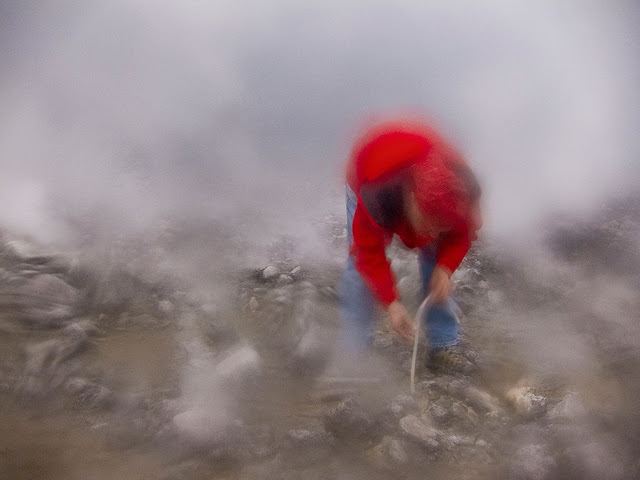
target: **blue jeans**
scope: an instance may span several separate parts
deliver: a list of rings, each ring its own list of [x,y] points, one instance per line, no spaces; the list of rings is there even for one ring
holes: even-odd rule
[[[345,348],[351,351],[365,349],[370,345],[372,332],[376,317],[375,311],[377,302],[371,291],[355,267],[353,256],[349,254],[342,276],[340,284],[340,303],[342,323],[344,332],[342,340]],[[453,310],[455,303],[450,297],[444,304],[432,306],[425,314],[421,322],[426,326],[429,349],[432,349],[455,345],[458,340],[458,326]],[[420,251],[419,257],[423,299],[429,293],[429,282],[436,263],[436,248],[433,244]],[[346,205],[347,213],[347,225],[348,245],[350,250],[353,242],[352,225],[357,202],[357,198],[354,192],[347,187]]]

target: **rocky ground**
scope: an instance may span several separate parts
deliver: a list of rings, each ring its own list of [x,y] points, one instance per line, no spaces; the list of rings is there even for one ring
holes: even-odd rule
[[[379,321],[371,353],[351,358],[339,349],[337,302],[339,262],[308,262],[296,255],[296,243],[287,238],[276,241],[257,267],[228,272],[224,301],[216,301],[180,276],[147,266],[168,255],[180,264],[180,248],[192,251],[200,240],[184,244],[177,230],[143,244],[119,243],[108,257],[127,257],[127,262],[89,261],[85,252],[56,254],[5,233],[0,244],[0,479],[211,479],[511,478],[533,480],[564,478],[597,479],[640,479],[638,409],[640,350],[638,279],[638,202],[613,203],[586,222],[562,219],[550,223],[546,247],[517,254],[487,243],[477,245],[456,274],[456,294],[463,313],[464,347],[481,366],[475,375],[434,375],[420,365],[415,396],[409,393],[410,346],[400,341]],[[403,296],[415,308],[419,302],[417,265],[413,254],[393,245],[390,252]],[[345,235],[341,218],[328,216],[315,225],[338,257],[344,249]]]

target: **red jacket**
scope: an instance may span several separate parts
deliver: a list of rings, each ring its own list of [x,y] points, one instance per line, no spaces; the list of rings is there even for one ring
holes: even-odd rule
[[[380,126],[372,130],[357,143],[352,152],[347,169],[347,182],[358,198],[352,226],[353,244],[350,252],[354,258],[356,268],[382,304],[386,306],[398,298],[394,279],[385,251],[395,233],[408,248],[422,248],[434,242],[434,238],[417,234],[401,213],[395,216],[396,221],[388,223],[387,219],[395,214],[384,206],[394,197],[394,179],[408,175],[417,164],[429,162],[433,155],[446,154],[451,155],[452,149],[436,132],[422,125],[393,123]],[[457,268],[468,251],[475,232],[470,233],[468,223],[440,236],[437,251],[436,263],[453,271]],[[384,189],[384,202],[377,201],[369,193],[372,189],[380,199],[381,184]],[[414,188],[418,189],[422,186],[418,182]],[[463,162],[460,156],[454,161]]]

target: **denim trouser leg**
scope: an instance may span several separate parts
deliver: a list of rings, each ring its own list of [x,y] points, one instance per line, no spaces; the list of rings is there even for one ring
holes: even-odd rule
[[[342,345],[346,351],[353,352],[362,351],[368,347],[375,320],[375,298],[355,267],[353,257],[349,254],[342,276],[340,284],[340,306],[343,332]]]
[[[426,312],[426,319],[422,319],[426,325],[429,348],[440,348],[455,345],[458,340],[458,326],[453,310],[456,306],[453,300],[450,296],[445,303],[433,306]],[[421,250],[420,257],[420,268],[422,281],[423,285],[422,292],[425,297],[429,293],[429,284],[436,262],[436,249],[433,245]]]
[[[353,256],[349,255],[342,274],[339,290],[341,317],[343,330],[342,343],[345,350],[353,352],[363,350],[369,345],[375,319],[375,309],[376,301],[371,291],[355,267]],[[357,196],[348,186],[346,190],[347,230],[348,249],[352,247],[353,240],[352,225],[357,203]]]

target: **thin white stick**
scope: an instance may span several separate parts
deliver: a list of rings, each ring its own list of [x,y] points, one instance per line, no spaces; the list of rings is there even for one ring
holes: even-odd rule
[[[416,363],[418,342],[420,333],[421,319],[424,311],[429,303],[430,299],[430,295],[428,295],[421,304],[418,309],[415,318],[415,323],[416,327],[414,337],[413,353],[412,358],[410,378],[410,382],[411,394],[415,394],[415,369]]]
[[[426,309],[430,302],[430,295],[428,295],[424,300],[419,307],[415,317],[415,321],[416,329],[414,339],[413,351],[411,367],[410,382],[411,394],[415,394],[415,370],[417,354],[417,350],[421,323],[421,319],[425,309]],[[451,311],[456,323],[460,324],[460,320],[454,308],[452,308]]]

